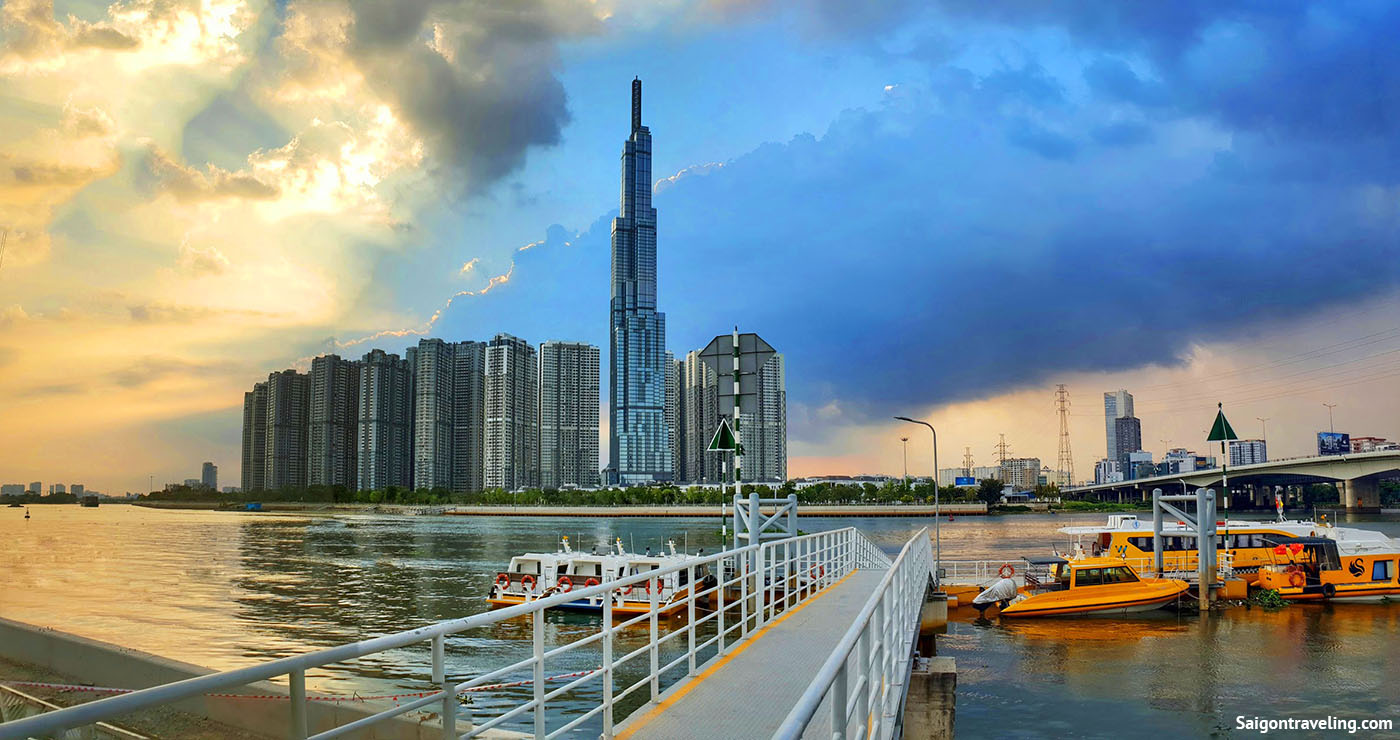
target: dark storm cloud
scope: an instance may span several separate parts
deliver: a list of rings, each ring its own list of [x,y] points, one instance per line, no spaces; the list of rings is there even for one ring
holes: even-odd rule
[[[599,24],[582,5],[536,1],[502,3],[489,0],[463,3],[415,0],[404,2],[352,2],[354,16],[350,54],[375,92],[396,103],[395,107],[425,140],[465,191],[479,191],[520,166],[529,147],[555,144],[569,119],[564,88],[556,75],[559,62],[556,44],[564,37],[595,31]]]

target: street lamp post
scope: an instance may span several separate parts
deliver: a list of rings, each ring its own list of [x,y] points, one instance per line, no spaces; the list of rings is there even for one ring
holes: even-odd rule
[[[1333,409],[1338,405],[1333,403],[1324,403],[1323,405],[1327,407],[1329,412],[1329,433],[1335,433],[1335,428],[1333,418]]]
[[[1267,443],[1267,431],[1266,424],[1270,417],[1257,417],[1255,418],[1261,422],[1261,440]]]
[[[937,436],[936,429],[927,422],[902,416],[895,416],[897,420],[923,425],[931,430],[933,441],[933,470],[932,481],[934,490],[935,506],[935,566],[934,571],[935,587],[941,586],[941,538],[940,527],[941,513],[939,493]]]
[[[907,437],[901,437],[903,457],[903,483],[906,490],[909,488],[909,482],[907,464],[907,443],[910,439]]]

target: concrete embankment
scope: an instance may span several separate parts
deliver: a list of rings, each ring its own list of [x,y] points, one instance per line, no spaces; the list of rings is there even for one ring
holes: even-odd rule
[[[262,512],[411,514],[426,513],[460,516],[527,516],[550,517],[718,517],[720,509],[715,505],[533,506],[487,506],[483,505],[427,506],[282,502],[262,504]],[[799,517],[933,517],[936,508],[930,504],[900,505],[881,504],[847,505],[805,504],[799,506]],[[149,508],[213,510],[231,507],[217,502],[143,502],[135,505]],[[988,512],[984,503],[947,503],[937,509],[945,516],[983,515]]]
[[[27,675],[60,676],[84,685],[129,689],[141,689],[214,673],[207,668],[51,629],[0,618],[0,658],[24,665]],[[285,737],[291,720],[287,688],[268,682],[260,682],[224,691],[229,694],[274,696],[270,699],[200,696],[174,703],[163,709],[139,713],[142,727],[163,726],[166,732],[151,733],[168,737],[196,736],[179,728],[191,726],[179,714],[208,719],[247,734],[232,735],[214,730],[210,737]],[[416,740],[442,737],[442,729],[432,712],[409,712],[402,718],[391,719],[345,737],[368,739]],[[307,721],[311,734],[323,732],[386,709],[391,705],[314,701],[307,704]],[[0,681],[34,679],[0,675]],[[486,733],[494,738],[519,735]],[[467,729],[459,717],[459,730]]]

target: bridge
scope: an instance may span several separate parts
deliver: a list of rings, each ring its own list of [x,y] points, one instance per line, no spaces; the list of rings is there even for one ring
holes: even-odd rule
[[[285,701],[243,702],[241,711],[276,712],[288,738],[385,737],[535,737],[591,736],[604,738],[747,737],[898,737],[922,612],[932,580],[934,561],[927,529],[919,532],[892,558],[855,528],[759,541],[655,570],[481,614],[256,665],[165,684],[0,724],[0,739],[57,736],[129,713],[201,702],[240,702],[236,695],[259,691],[254,682],[286,681]],[[431,655],[430,689],[398,697],[393,704],[344,711],[343,698],[308,695],[306,673],[386,652],[427,648]],[[453,656],[502,635],[517,636],[522,658],[476,675],[454,675]],[[548,615],[570,601],[603,595],[604,614],[583,634],[546,628]],[[657,601],[663,576],[685,570],[685,583],[696,584],[702,565],[718,576],[709,587],[690,590],[676,616],[660,616]],[[614,618],[613,596],[644,587],[652,598],[651,612]],[[463,696],[490,698],[463,702]]]
[[[1272,502],[1260,498],[1259,492],[1267,487],[1304,485],[1315,483],[1337,483],[1346,509],[1378,507],[1380,503],[1380,479],[1400,477],[1400,451],[1387,450],[1364,453],[1293,458],[1229,468],[1223,472],[1217,468],[1063,489],[1064,493],[1106,500],[1150,499],[1152,489],[1159,488],[1168,491],[1179,486],[1182,490],[1222,485],[1222,474],[1227,475],[1230,489],[1248,488],[1247,495],[1255,499],[1256,504],[1267,505]]]

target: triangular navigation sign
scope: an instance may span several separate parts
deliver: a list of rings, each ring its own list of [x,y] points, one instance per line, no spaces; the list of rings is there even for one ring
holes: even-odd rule
[[[1235,440],[1239,439],[1223,413],[1223,405],[1218,404],[1218,413],[1206,441],[1222,441]]]
[[[727,417],[721,417],[721,421],[714,434],[707,448],[707,451],[732,451],[737,449],[737,445],[734,433]]]

